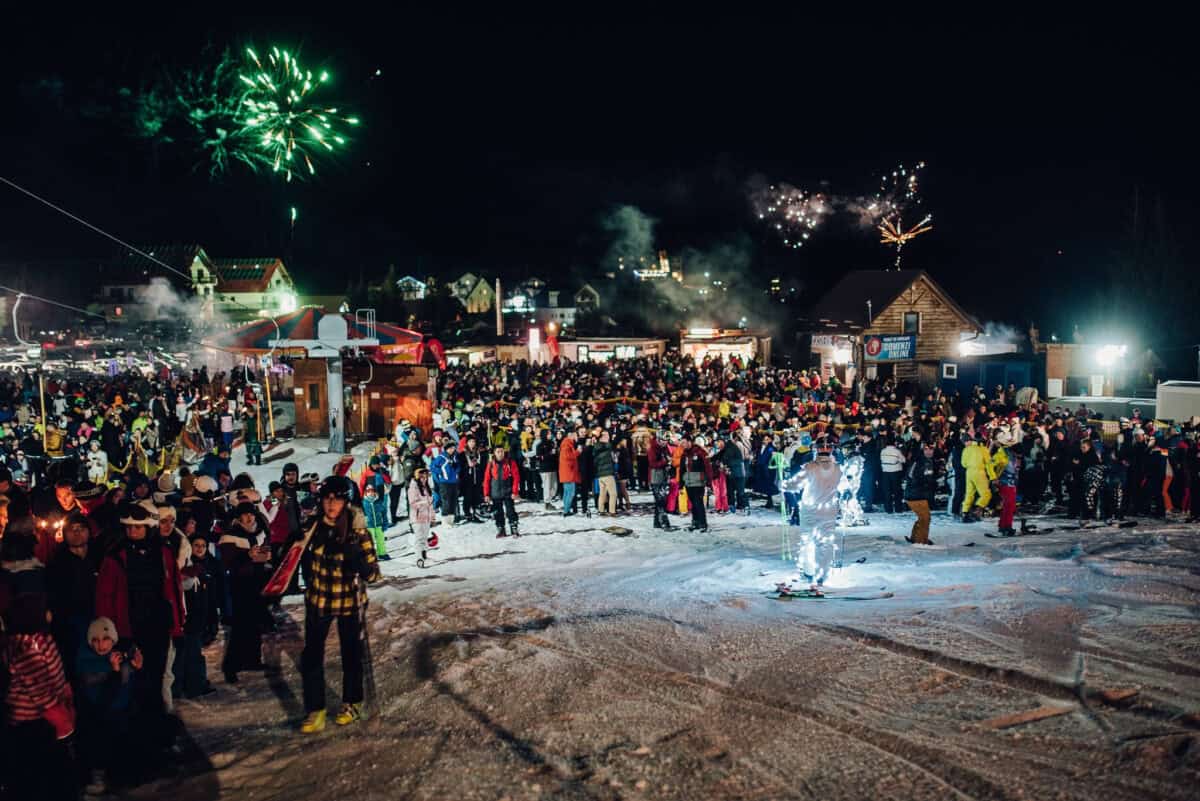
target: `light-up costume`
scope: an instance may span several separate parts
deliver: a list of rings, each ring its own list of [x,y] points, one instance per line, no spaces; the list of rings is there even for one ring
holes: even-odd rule
[[[784,489],[802,494],[799,500],[800,543],[796,553],[797,566],[809,577],[814,587],[822,585],[828,576],[836,556],[836,533],[841,484],[843,479],[842,469],[832,458],[826,445],[819,449],[817,458],[787,479]]]
[[[841,497],[841,525],[848,527],[868,525],[858,495],[864,469],[864,458],[860,455],[853,455],[846,458],[842,466],[840,479],[837,490]]]

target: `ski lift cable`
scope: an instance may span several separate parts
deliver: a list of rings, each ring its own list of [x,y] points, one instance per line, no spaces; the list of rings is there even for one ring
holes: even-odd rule
[[[0,182],[5,184],[90,229],[113,241],[171,272],[182,277],[189,282],[193,280],[192,276],[164,262],[159,259],[63,208],[31,191],[0,175]],[[251,308],[235,299],[231,299],[233,303],[247,309]],[[275,324],[278,336],[279,328],[273,317],[269,319]],[[273,345],[268,356],[273,355],[275,349]],[[83,310],[73,309],[84,313],[95,314]]]
[[[126,242],[97,226],[12,181],[0,174],[0,182],[5,184],[111,240],[158,265],[184,278],[190,282],[193,278],[187,274]]]
[[[101,319],[107,322],[118,322],[117,319],[85,309],[19,290],[0,284],[0,291],[5,291],[17,296],[17,301],[14,305],[14,330],[16,321],[15,316],[17,304],[23,298],[27,298]],[[220,347],[203,341],[190,339],[183,339],[179,341],[237,355],[239,351]],[[26,343],[17,335],[18,341],[31,347],[39,343]]]

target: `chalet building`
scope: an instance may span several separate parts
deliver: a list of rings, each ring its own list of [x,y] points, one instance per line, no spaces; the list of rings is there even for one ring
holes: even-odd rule
[[[156,320],[184,313],[203,323],[217,319],[229,322],[242,322],[260,317],[291,312],[299,308],[296,287],[282,260],[277,257],[213,258],[198,244],[170,245],[141,245],[137,248],[148,256],[126,250],[117,258],[102,262],[95,268],[98,290],[93,302],[109,316],[123,318],[131,321]]]
[[[467,312],[472,314],[485,313],[491,311],[495,302],[495,292],[492,286],[487,280],[469,272],[459,278],[450,285],[452,295],[462,303]]]
[[[598,310],[601,305],[601,294],[587,282],[572,290],[547,289],[545,282],[538,278],[530,278],[505,293],[502,309],[505,314],[521,315],[527,322],[553,323],[562,328],[574,327],[578,314]]]
[[[407,275],[396,280],[396,286],[403,300],[421,300],[425,299],[428,293],[428,284],[411,275]]]
[[[203,320],[211,320],[217,283],[216,264],[199,244],[172,245],[139,245],[138,249],[152,258],[148,258],[132,251],[124,251],[117,258],[105,261],[95,267],[99,290],[93,301],[106,315],[136,321],[157,319],[170,312],[174,302],[186,301],[193,297],[199,301],[199,317]]]
[[[299,307],[295,285],[282,260],[276,257],[255,258],[221,259],[212,260],[216,283],[213,293],[215,310],[227,319],[235,321],[246,321],[263,316],[273,316],[294,311]]]
[[[847,274],[801,317],[801,330],[810,336],[814,367],[818,364],[824,376],[837,375],[843,382],[852,380],[857,370],[862,369],[867,377],[893,377],[901,381],[915,381],[925,388],[938,385],[942,361],[956,359],[962,352],[962,343],[976,337],[982,330],[980,324],[925,272],[920,270],[881,271],[861,270]]]

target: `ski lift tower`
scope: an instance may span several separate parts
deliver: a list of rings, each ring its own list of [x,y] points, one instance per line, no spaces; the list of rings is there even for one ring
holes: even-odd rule
[[[343,350],[350,349],[356,356],[360,349],[378,347],[379,341],[376,335],[374,309],[358,311],[357,322],[361,323],[369,336],[351,339],[346,318],[338,314],[327,314],[321,317],[317,325],[316,340],[282,339],[271,340],[270,344],[273,348],[286,349],[304,349],[309,359],[325,359],[326,369],[329,427],[329,443],[328,452],[341,454],[346,452],[344,409],[345,400],[343,385]]]

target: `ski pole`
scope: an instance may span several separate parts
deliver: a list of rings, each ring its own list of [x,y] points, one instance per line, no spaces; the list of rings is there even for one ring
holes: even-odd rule
[[[377,697],[367,624],[367,611],[368,603],[365,599],[360,606],[360,636],[361,656],[363,660],[364,682],[364,706],[367,711],[369,720],[378,716],[380,712]]]

